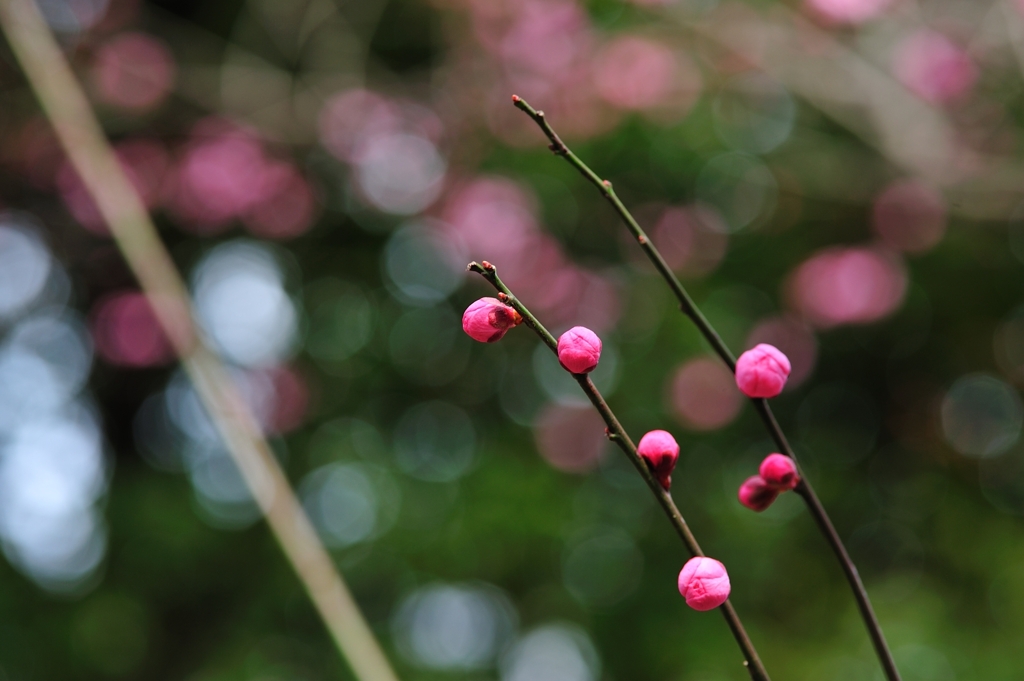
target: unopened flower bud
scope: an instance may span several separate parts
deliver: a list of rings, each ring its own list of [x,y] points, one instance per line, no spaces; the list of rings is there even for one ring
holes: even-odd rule
[[[780,492],[768,485],[760,475],[755,475],[743,482],[738,491],[738,497],[741,504],[746,507],[757,512],[764,511],[774,502]]]
[[[599,337],[591,330],[581,326],[576,326],[562,334],[557,343],[557,350],[558,358],[562,366],[573,374],[590,373],[597,365],[601,356],[602,343]]]
[[[673,436],[665,430],[654,430],[645,434],[641,439],[637,448],[639,454],[644,460],[655,477],[665,490],[669,490],[671,483],[670,476],[678,459],[680,448]]]
[[[741,355],[737,361],[735,376],[737,385],[744,394],[753,398],[771,398],[781,393],[791,370],[791,365],[786,355],[773,346],[766,344],[759,344]]]
[[[462,321],[464,331],[472,338],[477,341],[490,343],[500,340],[508,330],[521,322],[522,318],[516,310],[495,298],[484,297],[471,304],[464,313]]]
[[[685,564],[678,577],[678,588],[680,593],[686,600],[687,605],[698,611],[706,611],[718,607],[728,599],[731,587],[727,571],[724,565],[717,560],[706,557],[693,557]]]
[[[780,491],[793,490],[801,480],[793,460],[786,456],[778,453],[773,453],[766,457],[761,464],[759,471],[760,476],[768,486]]]

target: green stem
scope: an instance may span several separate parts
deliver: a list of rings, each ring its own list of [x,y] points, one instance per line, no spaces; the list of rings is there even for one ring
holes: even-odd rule
[[[571,374],[605,421],[609,439],[620,447],[643,478],[692,556],[705,556],[670,494],[655,478],[639,454],[635,445],[601,394],[587,374]],[[523,322],[536,333],[547,346],[557,355],[557,340],[515,296],[500,279],[494,266],[486,261],[481,263],[471,262],[467,269],[483,276],[499,293],[499,299],[514,308],[523,318]],[[771,681],[732,604],[727,600],[720,609],[745,658],[744,665],[750,674],[753,681]]]
[[[603,179],[573,153],[553,130],[542,111],[536,110],[520,97],[513,95],[512,99],[515,106],[526,113],[541,129],[550,142],[549,147],[553,153],[562,157],[596,187],[620,216],[658,272],[677,298],[682,312],[690,318],[713,349],[734,373],[737,361],[722,339],[696,305],[651,240],[616,195],[610,181]],[[852,591],[864,622],[888,681],[900,681],[900,676],[861,578],[831,521],[806,477],[801,469],[801,483],[796,491],[805,501],[810,512],[838,559]],[[793,460],[799,468],[797,459],[766,400],[752,397],[753,403],[767,430],[782,452]]]

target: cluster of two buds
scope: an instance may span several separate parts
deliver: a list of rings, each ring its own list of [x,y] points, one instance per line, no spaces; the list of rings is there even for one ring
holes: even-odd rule
[[[771,398],[781,393],[791,370],[789,359],[776,348],[767,344],[760,344],[742,354],[736,364],[736,384],[744,394],[752,398]],[[772,453],[761,462],[758,475],[751,476],[742,483],[738,492],[739,501],[744,506],[758,512],[765,510],[773,503],[780,493],[794,489],[801,481],[794,461],[783,454]]]
[[[694,556],[684,565],[678,577],[678,589],[689,607],[699,611],[711,610],[723,604],[729,598],[731,586],[727,570],[720,561],[704,556]],[[674,437],[665,430],[654,430],[644,434],[637,447],[637,451],[654,477],[664,490],[668,491],[671,486],[671,474],[678,460],[680,448]]]

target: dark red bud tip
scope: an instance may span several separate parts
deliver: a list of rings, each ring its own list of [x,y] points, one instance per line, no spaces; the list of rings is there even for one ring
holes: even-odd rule
[[[611,187],[612,185],[612,183],[608,180],[603,180],[603,185],[607,187]]]
[[[644,245],[648,243],[648,239],[643,235],[639,235],[637,239],[640,244]]]
[[[517,311],[494,298],[485,297],[478,300],[468,307],[463,316],[463,329],[473,339],[481,342],[492,343],[501,339],[509,329],[513,328],[520,323],[521,318]]]
[[[513,103],[519,102],[521,99],[518,95],[514,94],[511,97]]]
[[[670,476],[678,459],[680,449],[678,444],[671,434],[663,430],[656,430],[646,433],[641,439],[637,448],[638,454],[646,463],[655,478],[667,492],[670,488]]]
[[[481,267],[486,270],[491,271],[493,271],[495,268],[492,264],[485,260],[481,262]]]
[[[738,491],[738,498],[741,504],[746,507],[757,512],[765,511],[775,500],[778,497],[779,491],[771,487],[758,475],[749,478],[743,482]]]

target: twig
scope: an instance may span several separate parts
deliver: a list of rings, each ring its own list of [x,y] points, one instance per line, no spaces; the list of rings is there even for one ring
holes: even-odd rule
[[[606,423],[608,438],[620,447],[643,478],[673,525],[691,555],[700,557],[704,554],[670,494],[655,478],[639,454],[635,445],[587,374],[572,374],[584,392]],[[483,276],[499,293],[499,298],[522,315],[524,323],[535,332],[548,347],[557,354],[557,340],[513,294],[500,279],[494,266],[484,260],[484,263],[470,262],[468,269]],[[744,664],[754,681],[771,681],[732,604],[727,600],[720,608],[745,658]]]
[[[618,213],[678,300],[683,313],[690,318],[715,351],[731,370],[735,372],[736,359],[717,333],[695,304],[651,240],[618,198],[610,182],[601,178],[572,152],[568,148],[551,127],[542,111],[537,111],[521,98],[513,95],[513,104],[532,118],[551,142],[550,148],[555,154],[563,157],[597,188]],[[835,528],[804,473],[800,470],[801,482],[795,491],[805,500],[809,511],[833,550],[846,576],[871,639],[888,681],[900,681],[900,676],[860,576]],[[766,400],[762,398],[751,398],[754,406],[770,435],[782,452],[793,460],[799,469],[797,458]]]
[[[208,349],[192,322],[192,311],[187,291],[141,200],[119,164],[81,88],[33,0],[0,0],[0,25],[69,158],[98,207],[116,243],[146,293],[161,324],[282,549],[293,566],[341,652],[360,681],[398,681],[344,581],[320,541],[261,432],[260,427],[218,357]]]

